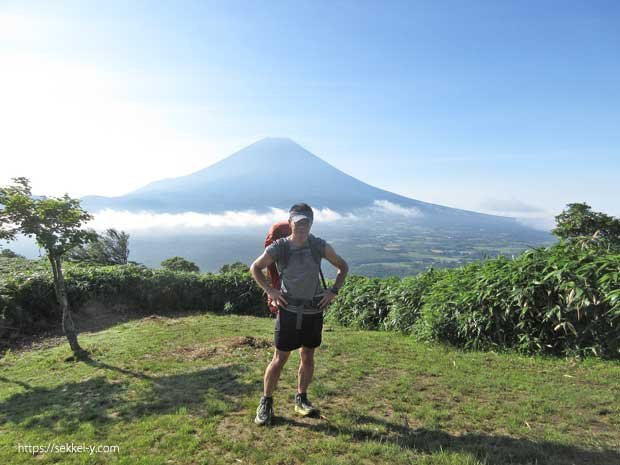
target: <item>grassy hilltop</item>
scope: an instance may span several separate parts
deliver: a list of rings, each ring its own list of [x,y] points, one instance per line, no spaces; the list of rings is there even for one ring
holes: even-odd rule
[[[355,330],[326,324],[322,348],[317,350],[315,376],[308,395],[322,409],[320,418],[297,418],[292,410],[299,356],[295,351],[286,366],[274,397],[277,420],[272,428],[257,427],[252,421],[261,391],[263,371],[271,357],[273,320],[259,317],[208,313],[170,318],[158,316],[122,323],[104,330],[80,335],[83,346],[91,352],[91,360],[74,362],[66,340],[58,338],[56,346],[3,354],[0,375],[0,463],[13,464],[45,463],[186,464],[351,464],[391,463],[452,464],[620,464],[620,385],[620,363],[614,361],[565,359],[457,350],[437,345],[424,345],[396,332]],[[50,443],[119,446],[118,453],[19,453],[18,444],[45,445]]]

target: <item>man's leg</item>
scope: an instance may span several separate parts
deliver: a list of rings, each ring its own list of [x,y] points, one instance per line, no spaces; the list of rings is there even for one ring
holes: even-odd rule
[[[304,416],[306,416],[318,413],[320,411],[307,399],[307,389],[312,379],[314,368],[314,354],[315,348],[309,348],[302,345],[300,352],[301,360],[298,376],[298,384],[297,393],[295,397],[295,412]]]
[[[272,396],[283,368],[289,356],[290,352],[280,350],[276,348],[272,361],[269,364],[266,369],[264,377],[264,394],[261,399],[257,408],[256,415],[254,422],[259,425],[270,425],[274,414],[273,407],[273,401]]]
[[[300,351],[300,355],[301,361],[298,374],[298,386],[297,390],[298,394],[305,394],[312,380],[314,369],[314,359],[315,349],[320,346],[322,338],[323,313],[315,315],[304,315],[303,332]]]
[[[300,349],[300,357],[301,359],[298,374],[298,393],[306,393],[309,385],[312,379],[314,370],[314,354],[315,348],[310,348],[303,346]]]
[[[264,396],[271,397],[274,392],[282,370],[289,357],[290,352],[275,349],[274,355],[265,372],[264,379]]]

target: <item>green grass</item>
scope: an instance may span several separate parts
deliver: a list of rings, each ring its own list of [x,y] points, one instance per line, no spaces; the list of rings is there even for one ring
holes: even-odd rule
[[[308,397],[321,408],[322,418],[295,418],[292,406],[299,360],[298,351],[291,354],[273,398],[277,420],[272,428],[257,427],[253,421],[265,367],[270,360],[273,320],[246,316],[204,314],[179,318],[150,318],[124,323],[97,333],[82,334],[79,341],[93,354],[90,362],[72,362],[67,344],[47,349],[6,354],[0,367],[0,463],[13,465],[30,463],[201,464],[366,464],[383,463],[406,464],[606,464],[620,463],[620,362],[547,358],[485,352],[465,352],[441,346],[423,345],[397,333],[353,330],[325,325],[322,346],[317,350],[315,374]],[[120,452],[106,454],[70,453],[30,454],[17,451],[18,444],[49,444],[119,445]],[[244,344],[241,336],[254,336],[267,346]]]

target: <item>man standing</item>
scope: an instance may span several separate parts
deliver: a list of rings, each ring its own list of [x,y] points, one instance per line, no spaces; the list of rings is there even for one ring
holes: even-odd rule
[[[290,236],[277,240],[267,247],[262,255],[252,263],[250,270],[257,283],[280,308],[275,324],[274,342],[276,347],[273,358],[266,369],[264,377],[264,391],[258,406],[255,421],[259,425],[271,424],[273,413],[273,394],[282,370],[292,350],[300,349],[301,362],[299,367],[297,392],[295,398],[295,412],[305,416],[319,412],[307,398],[307,390],[312,378],[314,367],[314,351],[322,342],[323,312],[330,304],[342,286],[348,271],[348,265],[324,240],[310,234],[313,218],[312,208],[303,202],[292,206],[289,212],[289,222],[292,232]],[[339,270],[333,287],[322,291],[319,280],[320,258],[325,258]],[[275,261],[282,278],[282,289],[273,289],[261,271]]]

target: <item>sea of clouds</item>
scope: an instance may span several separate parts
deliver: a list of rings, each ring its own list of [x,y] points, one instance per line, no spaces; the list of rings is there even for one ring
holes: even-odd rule
[[[102,232],[109,228],[116,228],[127,232],[156,234],[173,233],[204,233],[233,228],[265,228],[276,222],[288,220],[288,211],[280,208],[271,207],[265,213],[254,210],[228,211],[221,213],[200,213],[194,212],[172,213],[133,212],[122,210],[105,209],[94,213],[94,218],[86,226]],[[328,208],[314,209],[314,222],[322,224],[363,221],[378,213],[413,218],[423,215],[418,209],[405,207],[385,200],[376,200],[368,207],[364,209],[359,209],[354,212],[340,213]]]

